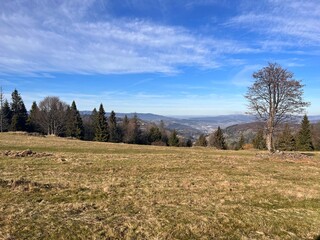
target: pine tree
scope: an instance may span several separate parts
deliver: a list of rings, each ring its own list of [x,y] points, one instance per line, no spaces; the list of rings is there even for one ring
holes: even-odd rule
[[[163,120],[161,120],[160,123],[159,130],[160,128],[161,136],[161,141],[162,141],[164,145],[168,145],[168,136],[167,132],[165,128],[165,125]]]
[[[28,116],[27,113],[24,103],[20,95],[16,89],[15,89],[12,94],[12,98],[11,109],[12,111],[11,128],[12,131],[25,131],[26,129],[26,124]]]
[[[67,109],[67,116],[66,131],[66,135],[70,137],[74,137],[79,139],[83,139],[84,134],[84,130],[83,123],[80,113],[77,109],[75,101],[73,101],[70,108],[69,106]]]
[[[39,116],[39,111],[40,111],[36,102],[34,101],[31,108],[30,113],[27,120],[27,128],[28,132],[41,132],[41,128],[38,122]]]
[[[222,149],[223,150],[227,149],[227,145],[226,145],[222,130],[221,131],[220,125],[216,131],[215,131],[211,137],[212,138],[211,141],[210,140],[212,146],[218,149]]]
[[[259,129],[255,137],[252,142],[253,146],[255,149],[264,150],[266,149],[266,142],[264,138],[264,134],[262,129]]]
[[[148,135],[148,142],[151,144],[157,142],[161,142],[162,136],[160,129],[156,126],[152,126],[149,130]]]
[[[301,123],[300,130],[297,137],[297,146],[298,150],[303,151],[313,151],[314,149],[313,142],[312,144],[311,128],[310,123],[307,116],[308,115],[304,115],[303,119]]]
[[[95,139],[96,141],[107,142],[109,138],[108,129],[108,123],[106,118],[104,109],[102,104],[100,104],[99,111],[97,115],[96,124],[95,135]]]
[[[174,129],[169,137],[168,142],[169,146],[174,146],[178,147],[179,145],[180,140],[179,139],[177,135],[177,131],[175,130]]]
[[[278,142],[278,149],[284,151],[294,151],[296,147],[296,144],[295,139],[291,132],[290,128],[288,124],[286,124],[284,129],[279,137]]]
[[[208,143],[204,134],[201,134],[195,144],[197,146],[207,147]]]
[[[119,142],[119,128],[118,130],[116,115],[114,111],[111,111],[108,121],[109,127],[109,141],[112,142]]]
[[[12,112],[9,104],[7,100],[5,100],[3,106],[2,111],[3,117],[2,122],[3,120],[3,125],[2,127],[3,131],[9,131],[10,129],[12,117]]]

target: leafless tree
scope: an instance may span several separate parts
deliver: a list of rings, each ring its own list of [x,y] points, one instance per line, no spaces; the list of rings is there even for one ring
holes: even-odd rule
[[[49,135],[60,135],[63,133],[66,119],[66,113],[67,107],[68,105],[60,100],[58,97],[53,96],[49,96],[42,100],[39,104],[39,109],[40,111],[39,116],[39,120],[38,121],[43,130]]]
[[[266,124],[266,144],[269,151],[274,151],[274,140],[273,138],[275,129],[280,123],[285,122],[292,118],[296,114],[300,114],[304,112],[305,108],[311,104],[303,101],[303,86],[300,81],[294,79],[294,75],[276,63],[270,63],[266,66],[253,74],[254,81],[253,85],[248,88],[248,92],[245,96],[249,102],[248,108],[250,114],[256,115],[258,119],[264,121]]]

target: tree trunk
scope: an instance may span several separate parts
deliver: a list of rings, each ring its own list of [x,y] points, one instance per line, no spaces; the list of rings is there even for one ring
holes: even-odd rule
[[[273,143],[273,134],[272,132],[268,132],[266,138],[266,145],[269,152],[274,152]]]
[[[274,130],[273,123],[273,119],[271,116],[267,123],[267,127],[266,144],[267,148],[269,152],[274,152],[274,148],[273,135]]]

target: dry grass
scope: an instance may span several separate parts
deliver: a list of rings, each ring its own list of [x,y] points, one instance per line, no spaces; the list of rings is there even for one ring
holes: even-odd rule
[[[46,138],[7,133],[0,136],[0,239],[313,239],[320,234],[320,155],[298,160],[274,159],[253,151],[219,151],[202,148],[174,148],[85,142],[51,137]],[[8,149],[12,152],[25,150],[30,148],[33,152],[49,154],[34,154],[24,157],[4,154]]]

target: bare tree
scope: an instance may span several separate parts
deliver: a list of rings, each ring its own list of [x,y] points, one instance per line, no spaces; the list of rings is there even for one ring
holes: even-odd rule
[[[57,97],[53,96],[54,97],[47,97],[39,103],[39,111],[40,109],[39,118],[39,123],[45,133],[46,131],[48,135],[61,135],[63,134],[65,125],[66,117],[67,104],[63,102]]]
[[[264,121],[266,124],[266,144],[269,151],[274,151],[274,140],[273,138],[276,127],[281,123],[291,119],[294,114],[300,114],[304,112],[305,108],[311,104],[307,102],[304,102],[302,97],[303,93],[303,86],[300,81],[294,79],[294,75],[276,63],[269,63],[268,66],[263,68],[258,71],[253,73],[253,77],[255,81],[252,86],[248,88],[248,92],[245,96],[249,102],[248,108],[250,114],[256,115],[258,119]]]

